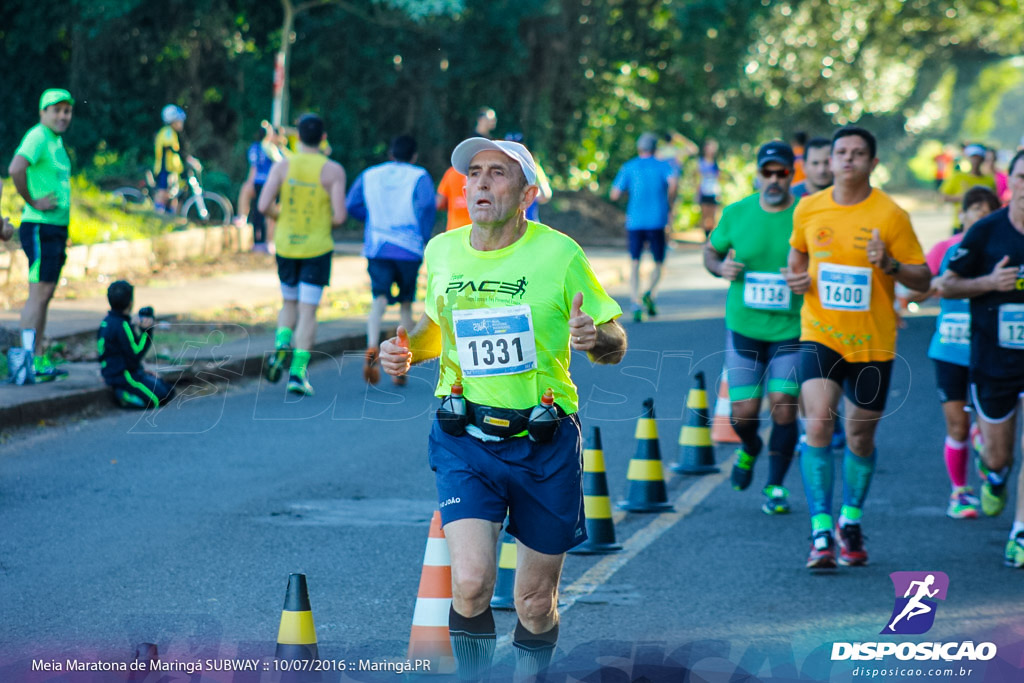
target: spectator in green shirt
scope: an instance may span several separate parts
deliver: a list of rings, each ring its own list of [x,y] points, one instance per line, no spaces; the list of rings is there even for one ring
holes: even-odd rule
[[[29,383],[54,380],[67,374],[53,366],[42,354],[47,311],[65,262],[71,199],[70,182],[71,165],[61,137],[70,125],[74,101],[69,92],[62,89],[49,89],[43,92],[39,102],[40,122],[26,133],[15,153],[8,170],[16,189],[25,202],[20,228],[20,238],[29,263],[29,296],[21,314],[22,350],[10,358],[10,376],[22,380],[15,383]],[[25,372],[15,373],[24,367]]]

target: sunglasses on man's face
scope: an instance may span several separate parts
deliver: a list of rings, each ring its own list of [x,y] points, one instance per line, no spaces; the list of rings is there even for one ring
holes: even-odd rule
[[[787,178],[791,175],[792,171],[786,168],[779,169],[760,169],[760,175],[766,179],[777,178],[782,179]]]

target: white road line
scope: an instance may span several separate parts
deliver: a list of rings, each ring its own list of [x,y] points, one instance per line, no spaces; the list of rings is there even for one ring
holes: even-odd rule
[[[691,513],[718,485],[728,478],[735,459],[735,454],[720,464],[720,472],[705,476],[684,491],[672,502],[675,507],[675,512],[657,514],[647,525],[639,529],[623,543],[623,551],[605,556],[573,583],[559,593],[559,613],[564,614],[581,598],[589,595],[606,582],[618,571],[672,527]],[[511,636],[505,635],[498,638],[495,654],[503,654],[503,650],[511,645]],[[625,517],[624,512],[615,523]]]

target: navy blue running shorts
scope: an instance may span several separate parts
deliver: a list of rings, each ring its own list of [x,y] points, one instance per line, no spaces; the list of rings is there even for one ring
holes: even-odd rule
[[[367,270],[371,280],[372,297],[387,296],[388,304],[413,302],[415,298],[417,280],[421,261],[372,258],[368,260]],[[393,294],[393,284],[399,286],[397,295]]]
[[[434,419],[429,439],[428,451],[429,463],[435,474],[442,523],[446,524],[462,519],[481,519],[500,524],[509,515],[508,532],[528,547],[540,553],[558,555],[587,540],[582,485],[582,440],[579,418],[574,414],[562,419],[552,441],[545,443],[534,443],[526,437],[515,437],[498,442],[484,442],[468,434],[456,437],[445,433]]]
[[[654,261],[660,263],[664,262],[666,247],[666,236],[664,228],[655,229],[628,229],[628,250],[632,260],[640,260],[645,243],[648,244]]]
[[[23,222],[19,229],[21,243],[29,263],[29,283],[58,283],[62,269],[66,262],[66,246],[68,238],[68,227],[41,223]]]

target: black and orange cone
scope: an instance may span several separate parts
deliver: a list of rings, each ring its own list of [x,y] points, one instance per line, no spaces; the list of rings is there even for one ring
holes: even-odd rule
[[[498,567],[494,592],[490,605],[493,609],[508,610],[515,610],[514,595],[515,574],[517,559],[517,552],[516,539],[506,530],[503,535],[498,557]]]
[[[429,674],[451,674],[455,672],[456,666],[451,646],[448,623],[450,607],[452,600],[452,579],[450,555],[443,530],[439,511],[435,511],[430,525],[411,631],[408,652],[408,660],[430,660]]]
[[[308,593],[305,574],[291,573],[289,577],[285,601],[280,623],[275,658],[283,660],[293,660],[312,661],[318,659],[318,649],[314,623]]]
[[[630,485],[627,498],[617,504],[619,508],[627,511],[648,513],[670,511],[674,509],[668,500],[654,414],[654,402],[651,398],[644,400],[644,415],[638,419],[635,435],[637,442],[637,452],[630,462],[627,475]]]
[[[568,552],[575,554],[602,554],[616,552],[623,548],[616,541],[601,438],[600,428],[593,426],[590,438],[583,452],[583,485],[586,526],[588,540]]]
[[[705,377],[703,372],[697,372],[694,377],[695,385],[690,389],[687,400],[687,412],[686,421],[681,430],[679,438],[680,455],[679,462],[672,466],[672,470],[685,474],[700,475],[718,472],[719,468],[715,464],[714,448],[712,443]]]

